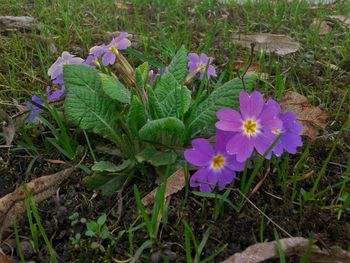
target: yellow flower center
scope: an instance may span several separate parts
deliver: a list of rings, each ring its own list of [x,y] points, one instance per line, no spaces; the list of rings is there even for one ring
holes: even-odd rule
[[[205,70],[205,66],[201,63],[200,62],[197,66],[197,70],[200,71],[201,71]]]
[[[101,65],[100,64],[97,58],[96,61],[95,59],[92,63],[97,67],[100,68]]]
[[[117,55],[118,53],[119,55],[119,52],[117,48],[113,45],[110,49],[111,52]]]
[[[282,132],[278,129],[274,130],[271,132],[276,135],[278,135]]]
[[[257,127],[257,123],[250,119],[246,120],[243,124],[243,126],[244,132],[248,135],[256,135],[258,131]]]
[[[211,164],[211,167],[215,169],[222,169],[223,166],[225,162],[225,158],[221,155],[219,154],[215,156],[214,155],[214,159],[213,157]]]

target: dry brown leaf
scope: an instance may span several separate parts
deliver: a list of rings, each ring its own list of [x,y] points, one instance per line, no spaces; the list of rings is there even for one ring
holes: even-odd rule
[[[271,242],[261,243],[252,245],[240,253],[237,253],[225,260],[220,263],[255,263],[262,262],[269,259],[278,257],[279,255],[276,243],[276,241]],[[330,251],[321,249],[317,246],[313,245],[311,249],[311,255],[308,262],[319,263],[350,263],[350,253],[347,252],[337,247],[333,247]],[[286,238],[280,240],[281,247],[284,252],[286,256],[298,256],[300,257],[304,255],[308,248],[309,240],[301,237],[295,237],[291,238]]]
[[[178,170],[168,178],[166,187],[165,196],[166,197],[167,197],[183,189],[185,185],[185,172],[183,168],[182,168]],[[158,187],[151,192],[145,196],[142,200],[142,202],[144,206],[148,206],[154,203],[155,198]]]
[[[322,21],[318,19],[314,19],[314,20],[310,26],[313,30],[319,30],[319,34],[321,35],[325,35],[329,34],[332,30],[332,28],[326,21]]]
[[[0,16],[0,32],[9,31],[19,29],[27,29],[31,28],[34,24],[35,20],[33,17],[29,16]]]
[[[4,230],[11,226],[13,220],[21,215],[25,210],[24,199],[25,201],[25,195],[24,186],[21,186],[13,192],[8,194],[0,199],[0,238]],[[60,184],[74,171],[75,167],[71,167],[54,174],[40,177],[26,184],[28,190],[33,196],[36,202],[38,203],[48,198],[54,194],[57,190]]]
[[[5,255],[0,252],[0,263],[14,263],[14,261],[10,259]]]
[[[5,139],[6,144],[4,145],[9,146],[11,145],[15,135],[16,131],[16,125],[14,120],[4,111],[0,110],[0,117],[4,119],[5,121],[2,125],[3,135]]]
[[[255,45],[255,50],[264,51],[275,53],[279,55],[286,55],[298,51],[301,45],[288,36],[284,35],[280,35],[267,33],[259,33],[261,34],[247,35],[234,35],[232,39],[234,43],[238,44],[244,47],[250,48],[252,43],[256,44]]]
[[[303,128],[301,135],[309,136],[311,139],[315,139],[317,135],[317,127],[324,129],[326,128],[327,122],[328,114],[319,108],[312,105],[310,103],[306,97],[296,92],[288,91],[281,99],[280,103],[283,112],[287,111],[291,111],[296,113],[298,121],[302,124]]]
[[[134,9],[134,3],[125,3],[124,1],[116,0],[114,3],[116,8],[119,9],[127,10],[131,10]]]
[[[327,17],[333,20],[336,20],[344,24],[344,26],[349,27],[350,27],[350,17],[348,16],[337,15],[334,15]]]
[[[258,74],[260,71],[260,65],[256,63],[251,63],[251,64],[247,70],[245,75],[249,76],[254,75],[258,75]],[[233,67],[235,71],[240,70],[244,70],[246,66],[246,63],[244,61],[238,60],[233,63]]]

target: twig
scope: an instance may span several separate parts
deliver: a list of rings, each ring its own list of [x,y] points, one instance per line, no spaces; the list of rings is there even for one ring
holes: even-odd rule
[[[261,210],[247,197],[238,189],[232,189],[239,192],[246,201],[250,203],[253,207],[254,208],[265,217],[274,225],[279,229],[285,234],[289,237],[294,237],[290,234],[284,229],[280,226],[272,219],[268,216]]]
[[[243,70],[242,76],[239,72],[239,68],[238,67],[236,72],[238,77],[241,81],[243,86],[243,89],[246,90],[245,81],[244,82],[244,77],[249,69],[252,63],[254,54],[254,51],[256,44],[257,43],[253,42],[251,44],[251,49],[249,58],[247,66],[246,65],[244,72]]]

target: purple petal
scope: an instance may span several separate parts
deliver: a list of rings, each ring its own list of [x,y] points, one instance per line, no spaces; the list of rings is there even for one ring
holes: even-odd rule
[[[223,190],[226,186],[227,185],[233,182],[236,177],[236,173],[233,171],[229,169],[225,168],[224,167],[221,171],[221,172],[218,177],[218,180],[219,190]]]
[[[272,118],[263,122],[261,122],[262,129],[267,132],[279,129],[277,130],[282,130],[283,124],[281,120],[278,117],[274,116]]]
[[[203,53],[199,56],[199,63],[203,64],[205,66],[205,68],[208,63],[209,59],[207,55]]]
[[[92,47],[89,52],[92,55],[94,55],[94,57],[99,57],[103,55],[103,53],[107,51],[107,47],[103,44],[104,45],[96,46]]]
[[[214,151],[212,146],[206,139],[198,138],[200,139],[196,139],[192,140],[192,144],[193,148],[201,152],[205,153],[210,156],[212,156],[214,155]]]
[[[207,73],[210,78],[210,76],[217,77],[216,70],[214,66],[213,65],[210,65],[209,64],[208,69]]]
[[[114,64],[116,59],[116,55],[113,53],[109,51],[107,52],[103,55],[102,62],[102,64],[105,66],[109,65],[113,65]]]
[[[302,145],[302,140],[300,135],[292,133],[285,133],[287,134],[283,134],[281,139],[281,143],[284,149],[288,152],[292,154],[295,154],[297,151],[297,147],[301,147]]]
[[[184,152],[184,156],[187,162],[191,163],[192,165],[199,166],[207,166],[209,165],[214,154],[214,151],[212,147],[207,140],[203,139],[193,139],[192,142],[193,149],[189,149]]]
[[[249,94],[245,92],[241,92],[240,95],[240,109],[242,116],[244,120],[252,118],[255,119],[260,115],[264,105],[264,101],[263,97],[260,92],[254,91],[249,97]]]
[[[189,70],[190,74],[191,73],[195,71],[196,69],[197,71],[197,65],[194,63],[190,63],[188,64]]]
[[[240,113],[232,109],[228,108],[224,108],[217,111],[216,115],[219,120],[234,122],[238,122],[242,124],[242,120],[241,115]]]
[[[241,133],[238,133],[232,137],[229,141],[226,148],[228,154],[232,155],[236,155],[236,158],[238,162],[245,162],[251,155],[253,151],[254,147],[253,141],[249,138]]]
[[[208,182],[208,175],[209,177],[211,173],[210,168],[205,168],[197,171],[191,176],[190,181],[190,186],[193,187],[200,187],[200,191],[203,192],[210,192],[214,189],[215,185],[214,186],[210,186],[210,185]]]
[[[278,136],[272,133],[261,133],[254,138],[253,137],[254,145],[259,154],[264,155],[265,153],[272,144],[277,137]],[[272,154],[272,151],[271,151],[267,154],[266,159],[270,159]]]
[[[226,147],[227,143],[229,140],[234,134],[235,133],[223,131],[221,130],[217,130],[216,133],[216,151],[221,154],[226,155]]]
[[[259,117],[259,119],[262,123],[263,122],[272,118],[275,116],[278,116],[280,112],[280,107],[273,103],[273,100],[270,100],[269,102],[265,104]]]
[[[126,49],[131,46],[131,41],[129,39],[125,38],[126,39],[121,39],[123,40],[118,41],[117,46],[116,44],[117,49],[122,50]]]
[[[189,53],[188,58],[188,62],[196,65],[199,61],[199,57],[198,54],[194,53]]]
[[[232,170],[235,171],[243,171],[245,167],[245,162],[238,162],[235,155],[231,155],[226,157],[227,159],[227,163],[224,165],[226,166]]]
[[[242,123],[236,122],[222,121],[218,121],[217,123],[216,121],[215,127],[220,130],[225,131],[236,132],[240,132],[242,129]]]

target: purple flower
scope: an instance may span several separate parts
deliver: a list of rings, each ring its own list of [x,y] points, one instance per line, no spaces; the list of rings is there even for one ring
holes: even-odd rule
[[[103,55],[107,50],[107,46],[103,44],[99,46],[95,46],[90,49],[89,55],[85,61],[84,60],[84,64],[86,64],[95,67],[95,66],[99,66],[99,61],[97,60],[103,56]]]
[[[250,95],[245,92],[240,92],[240,112],[227,108],[221,109],[216,114],[219,120],[216,124],[216,128],[224,131],[228,131],[232,132],[232,137],[228,142],[226,148],[227,152],[232,155],[236,155],[238,161],[243,162],[249,158],[252,155],[254,147],[262,156],[272,144],[277,137],[278,136],[272,132],[276,130],[281,130],[282,126],[282,122],[278,116],[279,113],[275,106],[270,104],[265,104],[262,94],[256,91]],[[271,158],[271,151],[267,154],[266,158]]]
[[[295,155],[297,147],[302,147],[302,140],[300,134],[302,130],[302,125],[297,122],[296,116],[294,112],[287,112],[283,113],[280,113],[279,116],[283,124],[281,129],[273,130],[272,132],[277,135],[282,134],[279,140],[274,147],[273,152],[276,156],[280,157],[283,153],[284,150]],[[271,99],[266,103],[266,106],[271,105],[275,107],[278,112],[281,112],[281,107],[275,100]]]
[[[198,54],[194,53],[190,53],[188,56],[188,65],[189,71],[190,73],[195,72],[199,72],[200,74],[200,79],[203,79],[204,74],[207,66],[209,63],[207,73],[208,78],[217,76],[214,66],[210,65],[212,62],[213,58],[206,55],[202,53],[200,56]]]
[[[236,175],[235,171],[242,171],[244,168],[244,163],[237,162],[236,157],[231,155],[228,155],[226,151],[226,144],[230,134],[222,131],[217,131],[216,136],[216,148],[215,150],[206,139],[196,139],[192,140],[192,149],[185,150],[184,155],[186,160],[193,165],[202,167],[192,175],[190,181],[190,187],[199,187],[201,192],[211,192],[218,183],[219,190],[221,190],[235,179]]]
[[[44,105],[43,99],[42,101],[39,97],[35,96],[32,96],[32,101],[32,102],[31,102],[27,102],[27,109],[30,110],[31,110],[31,112],[28,118],[27,117],[27,122],[30,123],[34,121],[38,113],[42,112],[42,109],[38,106],[33,103],[31,103],[34,102],[40,105]]]
[[[46,90],[47,96],[47,100],[48,102],[59,99],[60,98],[64,96],[65,96],[66,92],[64,85],[63,87],[62,85],[60,90],[56,90],[52,92],[51,91],[51,87],[49,86],[47,86]]]
[[[63,84],[63,65],[68,64],[79,64],[83,63],[84,60],[82,58],[73,56],[69,52],[65,51],[64,51],[60,57],[52,64],[48,71],[48,75],[52,78],[54,84]]]
[[[102,62],[104,66],[115,64],[116,56],[119,52],[119,50],[123,50],[128,48],[131,44],[130,40],[127,37],[130,35],[126,32],[121,32],[118,37],[112,39],[112,40],[109,45],[107,45],[104,49],[104,53],[102,58]]]
[[[27,102],[27,109],[31,111],[31,112],[27,120],[28,123],[30,123],[34,121],[37,115],[38,114],[42,112],[42,108],[41,108],[33,103],[34,102],[39,105],[43,106],[44,105],[44,101],[38,97],[34,95],[33,97],[32,95],[32,100],[31,102]],[[52,92],[50,86],[47,86],[46,88],[47,98],[47,102],[52,102],[50,101],[56,100],[60,98],[66,94],[65,87],[63,86],[62,85],[60,90],[56,90]]]
[[[162,76],[166,73],[167,69],[167,67],[166,67],[159,69],[159,67],[156,74],[153,70],[150,70],[148,74],[150,75],[148,76],[152,79],[150,79],[150,83],[153,84],[153,83],[156,79],[158,76]]]

